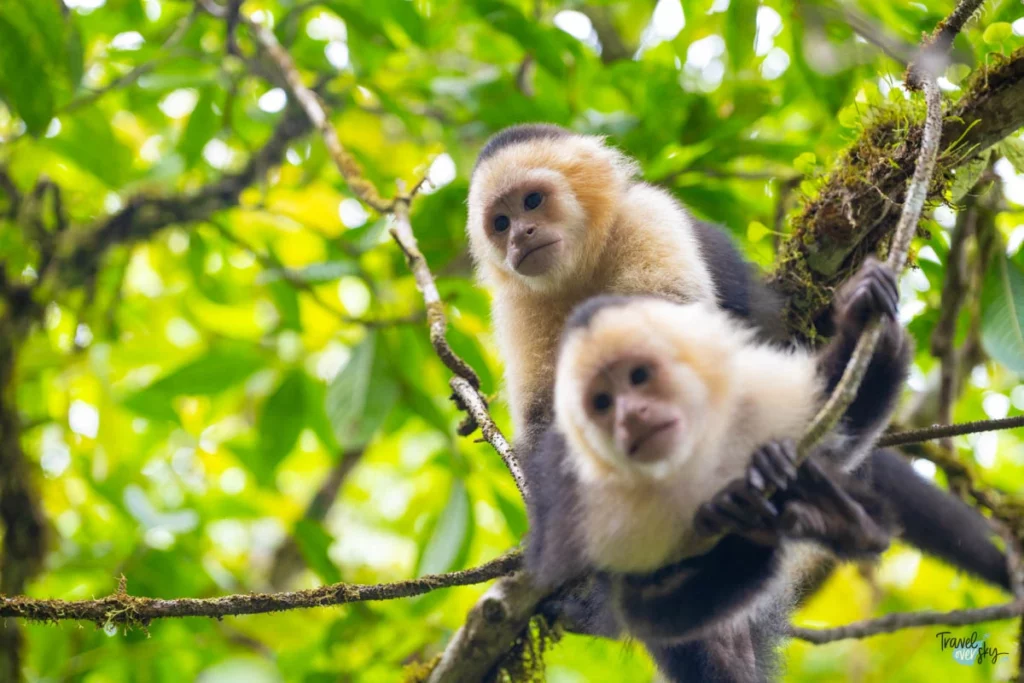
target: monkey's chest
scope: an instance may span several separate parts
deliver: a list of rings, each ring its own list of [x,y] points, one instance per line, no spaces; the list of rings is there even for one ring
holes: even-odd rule
[[[589,497],[583,503],[585,511],[584,533],[586,552],[591,563],[602,569],[621,572],[645,572],[657,569],[672,561],[691,537],[693,516],[697,506],[681,502],[679,498],[665,491],[642,488],[637,490],[605,490]]]

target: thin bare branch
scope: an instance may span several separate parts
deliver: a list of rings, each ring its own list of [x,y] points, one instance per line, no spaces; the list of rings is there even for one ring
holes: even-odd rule
[[[464,378],[456,376],[451,378],[450,383],[453,391],[474,421],[479,427],[484,437],[498,453],[505,463],[511,474],[524,501],[528,499],[528,490],[525,478],[512,447],[492,419],[480,393]]]
[[[355,158],[345,150],[318,95],[303,83],[301,74],[290,55],[277,39],[273,32],[254,21],[242,12],[237,17],[239,22],[246,27],[261,50],[276,66],[280,71],[289,95],[302,109],[322,139],[331,158],[354,194],[365,203],[380,213],[386,213],[393,209],[394,202],[381,197],[376,187],[367,179]],[[227,9],[218,6],[211,0],[195,0],[209,14],[219,18],[230,19]]]
[[[813,629],[791,626],[788,633],[791,637],[817,644],[823,644],[846,639],[860,639],[910,628],[935,625],[952,626],[962,626],[976,623],[1016,618],[1024,614],[1024,601],[1014,601],[1004,604],[981,608],[940,612],[928,611],[891,614],[880,618],[861,621],[839,627],[826,629]]]
[[[936,425],[925,428],[887,434],[880,438],[876,444],[880,447],[900,446],[963,435],[983,432],[1005,430],[1017,428],[1024,426],[1024,415],[1006,418],[968,422],[949,425]]]

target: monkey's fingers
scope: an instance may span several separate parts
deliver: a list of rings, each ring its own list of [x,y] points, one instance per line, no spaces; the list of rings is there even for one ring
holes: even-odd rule
[[[713,534],[725,531],[732,531],[742,534],[755,531],[763,531],[771,529],[774,525],[778,512],[775,506],[758,494],[746,488],[742,480],[734,480],[729,486],[699,508],[695,522],[700,532]]]
[[[891,320],[895,320],[898,312],[898,292],[893,286],[894,280],[891,281],[887,278],[880,277],[871,280],[867,285],[871,295],[870,299],[872,304],[871,313],[886,317]]]
[[[796,459],[796,449],[795,444],[791,439],[770,442],[760,447],[753,455],[751,465],[748,469],[747,478],[749,488],[762,493],[765,489],[766,482],[770,482],[779,490],[786,490],[796,480],[798,473],[795,463]]]
[[[870,519],[863,507],[824,470],[814,458],[810,458],[802,465],[800,475],[796,484],[797,491],[806,498],[815,500],[822,507],[830,508],[851,523],[858,525]]]

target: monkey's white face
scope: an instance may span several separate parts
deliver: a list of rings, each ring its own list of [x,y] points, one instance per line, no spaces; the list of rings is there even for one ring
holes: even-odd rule
[[[634,355],[623,355],[606,364],[591,380],[582,396],[582,411],[590,425],[584,431],[592,442],[595,452],[615,466],[653,478],[662,478],[685,463],[693,452],[694,436],[701,426],[709,390],[694,371],[683,363],[666,359],[660,355],[640,352]]]
[[[503,270],[529,286],[541,289],[554,287],[577,274],[582,254],[586,228],[585,214],[567,180],[554,170],[535,168],[509,183],[487,202],[485,210],[479,215],[475,229],[486,237],[486,254]]]

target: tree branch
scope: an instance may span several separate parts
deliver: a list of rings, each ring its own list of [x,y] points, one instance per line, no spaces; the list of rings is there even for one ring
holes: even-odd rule
[[[114,245],[141,241],[172,224],[207,220],[214,212],[236,205],[242,192],[281,162],[289,144],[309,131],[310,126],[305,114],[296,108],[289,107],[262,148],[253,155],[242,170],[209,184],[190,194],[157,197],[139,196],[132,198],[127,205],[92,228],[72,229],[63,233],[57,255],[41,278],[42,296],[48,300],[55,291],[89,281],[98,270],[104,254]]]
[[[1012,429],[1024,426],[1024,415],[1007,418],[960,423],[948,425],[934,425],[930,427],[887,434],[881,437],[875,444],[879,447],[900,446],[934,440],[982,432]]]
[[[112,623],[129,626],[144,625],[155,619],[187,617],[218,617],[267,613],[368,601],[387,600],[421,595],[443,588],[476,584],[513,573],[521,566],[520,552],[514,550],[479,567],[445,574],[429,575],[406,581],[368,585],[339,583],[308,590],[274,593],[259,593],[208,598],[163,599],[131,596],[126,593],[124,577],[118,591],[109,596],[95,600],[68,601],[58,600],[38,600],[25,597],[0,598],[0,616],[51,622],[74,620],[90,621],[100,626]]]
[[[898,206],[920,149],[923,130],[922,124],[905,125],[896,114],[883,114],[878,122],[868,127],[842,157],[815,197],[807,201],[802,212],[792,219],[792,235],[784,242],[771,283],[786,301],[785,316],[790,330],[799,337],[814,338],[816,320],[829,307],[834,289],[856,271],[862,260],[892,233],[896,220],[892,207]],[[977,73],[965,88],[963,97],[947,113],[943,125],[937,173],[927,189],[929,199],[939,199],[946,183],[940,178],[1024,125],[1024,48],[1020,48],[993,68]]]
[[[366,179],[357,161],[343,147],[323,105],[315,92],[303,84],[300,72],[285,48],[281,45],[272,31],[257,23],[243,13],[238,13],[237,21],[246,27],[261,50],[275,65],[281,73],[287,90],[293,101],[299,105],[321,137],[332,160],[355,195],[362,201],[380,213],[386,213],[393,209],[394,202],[382,198],[373,183]],[[232,15],[227,9],[219,7],[211,0],[195,0],[203,10],[216,17],[231,21]]]
[[[524,571],[496,583],[485,593],[470,612],[465,623],[453,637],[428,679],[428,683],[480,683],[501,658],[509,649],[510,645],[527,627],[537,605],[544,596],[532,583]]]
[[[825,629],[813,629],[791,626],[788,633],[792,637],[815,644],[823,644],[846,639],[859,639],[916,627],[937,625],[952,626],[960,626],[982,622],[1010,619],[1024,615],[1024,601],[1014,601],[1004,604],[982,608],[941,612],[928,611],[890,614],[880,618],[856,622],[840,627]]]

